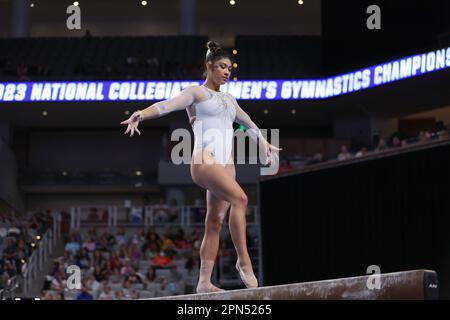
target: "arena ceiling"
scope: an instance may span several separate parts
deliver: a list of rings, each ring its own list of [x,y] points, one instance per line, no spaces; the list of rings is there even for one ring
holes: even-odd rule
[[[67,6],[72,4],[74,0],[28,0],[34,4],[31,13],[31,36],[78,36],[84,33],[86,28],[90,28],[94,35],[104,36],[123,35],[173,35],[178,33],[179,7],[179,0],[147,0],[147,6],[141,6],[141,0],[114,1],[108,0],[78,0],[82,16],[82,31],[68,31],[64,26]],[[237,0],[234,6],[229,5],[229,0],[197,0],[197,32],[202,35],[219,36],[238,34],[300,34],[319,35],[321,31],[321,0],[304,0],[304,5],[299,5],[297,0]],[[0,36],[7,36],[8,24],[9,0],[0,0]]]

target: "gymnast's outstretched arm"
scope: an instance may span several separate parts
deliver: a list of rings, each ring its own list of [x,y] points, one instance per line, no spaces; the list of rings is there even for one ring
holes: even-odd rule
[[[129,118],[119,124],[128,125],[127,129],[124,134],[126,134],[130,132],[130,136],[133,136],[135,130],[139,135],[141,134],[138,128],[139,122],[150,119],[155,119],[172,112],[181,110],[185,109],[196,101],[196,87],[192,86],[186,88],[177,95],[175,97],[155,103],[144,109],[136,111]]]
[[[250,138],[257,142],[263,149],[267,155],[271,155],[274,151],[278,151],[283,150],[272,145],[266,140],[261,131],[258,127],[252,120],[248,114],[241,108],[234,97],[231,94],[229,95],[232,100],[236,108],[236,115],[235,122],[244,125],[247,129],[247,133],[249,134]],[[275,153],[275,157],[279,157],[276,155]]]

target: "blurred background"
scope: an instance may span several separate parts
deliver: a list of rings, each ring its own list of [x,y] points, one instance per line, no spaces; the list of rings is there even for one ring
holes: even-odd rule
[[[0,290],[2,298],[37,297],[44,299],[132,299],[193,293],[198,276],[199,254],[205,212],[205,191],[193,184],[188,165],[174,165],[170,160],[173,129],[190,128],[186,112],[177,112],[160,119],[142,123],[142,136],[126,137],[119,123],[135,111],[158,101],[150,99],[97,100],[91,101],[20,101],[6,98],[9,84],[104,82],[149,81],[192,81],[201,83],[207,40],[217,41],[235,57],[232,82],[315,79],[328,78],[407,57],[440,51],[446,53],[446,67],[425,74],[326,99],[239,99],[240,105],[260,128],[280,129],[280,170],[275,177],[260,179],[260,165],[237,165],[237,179],[248,195],[248,242],[255,270],[262,284],[278,284],[364,274],[370,257],[359,260],[346,243],[358,243],[372,226],[379,227],[365,243],[373,243],[383,271],[422,268],[445,270],[449,262],[446,229],[437,228],[448,222],[445,192],[448,188],[450,101],[450,50],[450,3],[444,0],[423,1],[241,0],[184,0],[110,1],[0,0]],[[225,289],[243,288],[234,267],[236,257],[226,223],[221,234],[221,247],[213,277]],[[315,230],[311,236],[321,238],[339,226],[337,213],[330,218],[325,199],[346,217],[346,230],[367,230],[356,238],[309,243],[306,236],[295,238],[296,230]],[[72,290],[67,287],[69,265],[78,265],[82,273],[82,290]],[[375,4],[381,8],[381,30],[367,29],[368,7]],[[66,25],[69,5],[81,9],[80,29],[69,30]],[[401,211],[403,215],[391,223],[392,230],[382,243],[376,239],[383,232],[382,223]],[[417,251],[407,249],[412,240],[430,240],[419,249],[428,253],[419,259]],[[450,296],[449,275],[443,271],[443,296]],[[408,191],[412,184],[419,185],[422,177],[433,177],[420,190]],[[405,191],[383,206],[385,193]],[[392,252],[382,255],[382,249],[398,240]],[[290,261],[292,268],[281,276],[277,271]],[[426,223],[434,226],[431,230],[413,229]],[[332,199],[326,198],[337,190],[344,192]],[[422,209],[409,216],[411,205]],[[395,171],[384,161],[396,161]],[[370,192],[357,183],[374,186]],[[393,258],[395,252],[402,252],[399,262]],[[434,165],[435,151],[441,161]],[[405,169],[401,178],[394,175]],[[313,251],[325,258],[318,260]],[[408,202],[412,197],[421,203]],[[364,198],[366,194],[380,198]],[[408,235],[398,236],[405,229]],[[354,264],[352,269],[343,260]],[[319,220],[307,220],[310,215]]]

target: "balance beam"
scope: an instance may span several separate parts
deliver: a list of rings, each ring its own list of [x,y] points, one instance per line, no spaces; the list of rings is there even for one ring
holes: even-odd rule
[[[145,300],[392,300],[415,300],[438,299],[438,281],[436,272],[429,270],[413,270],[401,272],[382,274],[379,275],[379,289],[375,288],[368,283],[376,284],[376,280],[373,275],[355,277],[321,281],[262,287],[254,289],[248,289],[232,290],[221,292],[172,296],[147,299]]]

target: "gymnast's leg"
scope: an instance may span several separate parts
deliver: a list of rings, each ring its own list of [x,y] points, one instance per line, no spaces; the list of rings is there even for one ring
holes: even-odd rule
[[[234,170],[232,176],[223,166],[213,163],[210,158],[209,161],[201,163],[195,162],[191,167],[191,172],[194,182],[198,185],[206,189],[215,197],[231,204],[231,209],[229,221],[230,225],[230,231],[232,238],[238,257],[238,266],[240,275],[247,287],[257,287],[257,282],[254,276],[251,261],[248,253],[246,241],[246,209],[248,201],[245,193],[236,181],[234,175]],[[203,158],[213,157],[207,151],[203,151]],[[205,259],[216,258],[208,255]]]

